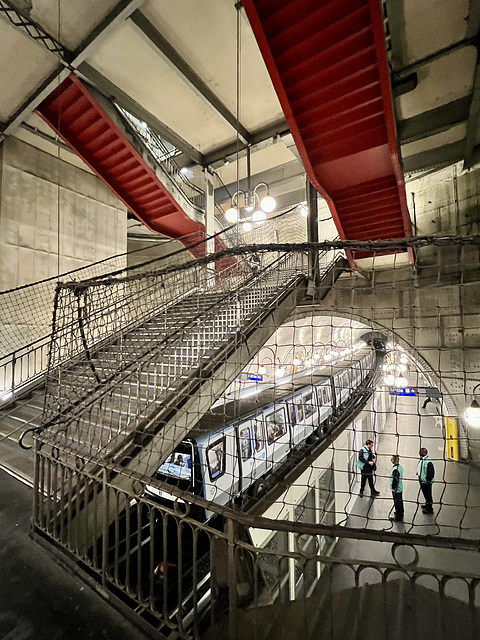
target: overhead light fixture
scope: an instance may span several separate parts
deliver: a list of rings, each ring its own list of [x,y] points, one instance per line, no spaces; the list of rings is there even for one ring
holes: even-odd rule
[[[395,376],[391,375],[393,374],[389,374],[384,377],[384,383],[388,386],[392,386],[395,382]]]
[[[263,224],[266,220],[266,214],[264,211],[260,210],[257,209],[253,214],[252,219],[252,221],[258,224]]]
[[[480,386],[479,382],[474,388],[472,392],[472,400],[470,404],[467,408],[464,413],[464,418],[468,425],[474,427],[480,427],[480,405],[476,398],[475,393],[476,389]]]
[[[245,233],[246,233],[250,232],[253,228],[252,224],[249,222],[247,221],[242,224],[242,228]]]
[[[282,366],[277,369],[277,375],[281,378],[285,376],[285,371],[286,373],[285,367]]]
[[[263,375],[267,373],[267,370],[265,366],[263,365],[261,365],[258,370],[260,374],[261,374]]]
[[[240,190],[232,195],[231,207],[225,212],[225,216],[228,222],[235,223],[240,220],[240,216],[249,217],[253,212],[252,221],[258,224],[263,224],[266,220],[266,213],[270,213],[274,211],[276,207],[276,200],[270,195],[268,185],[263,182],[255,186],[251,192]],[[257,192],[261,188],[266,188],[268,194],[261,199]],[[240,207],[238,202],[241,195],[244,202],[243,207]]]
[[[308,209],[306,205],[304,204],[300,205],[299,204],[299,208],[300,214],[301,216],[307,218],[308,216]]]
[[[237,222],[238,218],[238,210],[234,207],[233,206],[228,209],[227,209],[225,213],[225,217],[227,221],[233,224]]]
[[[267,194],[260,202],[260,206],[262,210],[266,213],[270,213],[274,211],[276,207],[276,201],[272,196],[268,195]]]
[[[407,386],[408,385],[408,381],[404,376],[400,376],[395,379],[395,386],[399,388],[403,388]]]

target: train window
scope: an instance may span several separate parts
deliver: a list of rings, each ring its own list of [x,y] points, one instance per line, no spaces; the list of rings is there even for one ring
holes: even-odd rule
[[[207,460],[211,481],[215,480],[225,472],[225,438],[223,438],[210,445],[207,449]]]
[[[245,461],[252,457],[252,445],[250,428],[248,424],[239,427],[238,432],[240,452],[242,461]]]
[[[332,390],[330,386],[326,387],[324,387],[324,391],[325,401],[327,405],[331,405],[332,403]]]
[[[186,443],[182,443],[178,449],[172,453],[162,465],[158,468],[158,473],[168,477],[190,480],[192,475],[192,448],[190,444]]]
[[[283,408],[273,412],[266,416],[267,443],[271,445],[277,440],[285,434],[287,430],[287,426],[285,420],[285,414]]]
[[[264,449],[265,443],[265,439],[263,425],[262,421],[259,419],[255,419],[253,423],[254,433],[255,451],[260,451]]]
[[[314,414],[317,409],[316,405],[316,401],[314,395],[314,391],[312,390],[304,395],[302,398],[303,399],[305,418],[309,418]]]
[[[305,418],[305,415],[303,402],[301,398],[298,398],[296,401],[297,413],[298,417],[297,422],[300,423],[304,422]]]

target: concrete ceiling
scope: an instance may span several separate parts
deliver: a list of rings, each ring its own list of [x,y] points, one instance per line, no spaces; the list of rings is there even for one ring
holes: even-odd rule
[[[0,130],[58,153],[53,134],[31,117],[32,110],[72,68],[84,79],[152,122],[186,154],[186,163],[193,160],[213,166],[228,185],[246,176],[246,163],[243,152],[237,169],[236,151],[251,143],[252,175],[261,177],[285,196],[291,190],[297,200],[304,200],[301,187],[303,172],[277,98],[243,10],[239,15],[239,63],[237,67],[237,13],[233,0],[119,0],[0,0]],[[478,117],[480,101],[476,96],[480,89],[476,40],[480,22],[480,0],[385,0],[388,23],[387,47],[391,66],[397,125],[405,172],[413,173],[463,160],[467,169],[477,161],[480,136]],[[35,41],[23,27],[13,26],[4,10],[10,5],[15,6],[51,38],[48,50],[43,41]],[[237,70],[240,74],[239,97],[237,105]],[[223,165],[226,156],[231,163]]]

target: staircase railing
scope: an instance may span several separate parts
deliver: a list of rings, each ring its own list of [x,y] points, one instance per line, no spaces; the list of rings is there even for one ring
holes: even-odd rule
[[[144,254],[157,249],[153,246],[147,249],[143,248],[113,256],[84,267],[79,268],[37,282],[0,292],[0,405],[10,402],[15,395],[23,390],[26,385],[34,384],[48,370],[48,352],[52,323],[52,314],[56,287],[59,281],[66,282],[76,282],[115,272],[120,273],[126,269],[129,257],[141,252],[145,260],[135,268],[135,273],[154,268],[152,265],[178,264],[185,260],[188,249],[178,249],[177,242],[172,240],[172,249],[170,253],[160,258],[153,255],[151,261]],[[188,237],[179,239],[189,242]]]
[[[50,366],[52,372],[48,378],[47,386],[45,422],[51,425],[60,415],[65,421],[65,413],[69,407],[78,407],[85,398],[93,399],[92,392],[104,393],[119,380],[135,379],[142,364],[151,367],[158,356],[160,369],[162,348],[178,339],[182,344],[180,351],[173,353],[165,369],[169,386],[207,350],[227,332],[235,330],[252,308],[258,307],[274,287],[281,287],[291,275],[305,269],[297,254],[276,261],[256,276],[252,276],[251,269],[239,260],[224,272],[208,271],[208,260],[199,260],[179,268],[171,267],[156,272],[59,285],[57,292]],[[134,351],[127,340],[128,336],[154,318],[164,323],[165,329],[152,338],[142,351]],[[175,327],[168,328],[168,313],[188,298],[193,305]],[[101,364],[109,344],[115,346],[109,351],[108,364]],[[214,293],[212,303],[205,308],[204,298]],[[136,374],[127,370],[131,365],[135,365]]]

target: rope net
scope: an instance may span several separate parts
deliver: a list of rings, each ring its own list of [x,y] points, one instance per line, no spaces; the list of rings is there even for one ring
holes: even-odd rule
[[[480,448],[479,432],[465,423],[462,416],[480,376],[478,365],[479,298],[477,280],[480,237],[429,238],[371,243],[341,242],[247,245],[181,264],[149,263],[149,270],[135,268],[83,281],[57,285],[43,425],[35,436],[36,474],[35,528],[164,622],[178,615],[178,600],[208,584],[217,595],[221,592],[221,559],[234,526],[238,554],[252,553],[254,569],[247,563],[253,588],[279,595],[288,576],[290,595],[311,593],[318,583],[318,565],[350,538],[478,551],[480,476],[475,464]],[[359,251],[364,256],[354,271],[348,261]],[[413,249],[415,267],[411,266],[407,249]],[[168,567],[173,580],[167,589]]]

